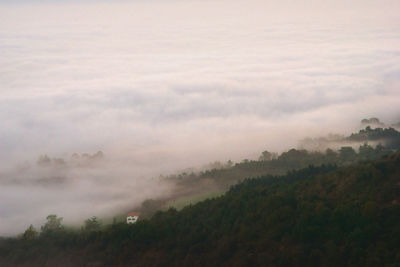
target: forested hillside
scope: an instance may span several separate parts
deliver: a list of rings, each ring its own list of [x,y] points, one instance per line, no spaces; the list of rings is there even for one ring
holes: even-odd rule
[[[216,195],[224,193],[233,185],[244,179],[268,175],[284,175],[289,171],[305,168],[310,165],[318,166],[327,165],[348,166],[363,161],[378,159],[386,155],[389,155],[400,148],[400,133],[393,128],[372,128],[368,126],[366,128],[350,135],[346,137],[335,138],[333,142],[329,142],[326,138],[322,137],[312,140],[308,140],[309,143],[318,143],[311,146],[316,148],[322,143],[323,147],[328,146],[324,151],[300,149],[291,149],[280,154],[268,151],[264,151],[257,160],[244,160],[235,164],[228,162],[224,164],[217,162],[220,168],[212,168],[199,173],[185,172],[175,175],[171,175],[163,178],[171,181],[176,185],[172,194],[166,197],[150,200],[146,200],[140,208],[143,214],[152,215],[156,210],[168,208],[170,206],[181,207],[188,203],[195,202],[199,199],[204,199],[212,195]],[[330,144],[339,148],[329,148]]]
[[[400,259],[400,152],[378,160],[339,168],[332,165],[313,166],[297,171],[293,171],[282,177],[268,176],[247,180],[231,188],[224,196],[204,201],[179,211],[173,209],[157,213],[149,220],[143,220],[134,225],[113,223],[104,230],[87,228],[80,231],[68,231],[60,227],[44,229],[39,237],[28,231],[19,239],[9,239],[1,241],[0,252],[0,266],[258,266],[268,265],[277,266],[396,266]]]

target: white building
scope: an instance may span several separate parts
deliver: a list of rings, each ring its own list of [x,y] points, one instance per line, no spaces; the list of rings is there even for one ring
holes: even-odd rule
[[[127,224],[132,224],[136,223],[140,215],[140,213],[136,212],[129,212],[127,215],[126,220]]]

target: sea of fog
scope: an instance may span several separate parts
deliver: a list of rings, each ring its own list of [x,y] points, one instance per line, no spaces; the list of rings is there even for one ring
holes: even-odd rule
[[[265,149],[279,152],[297,145],[299,139],[331,133],[347,134],[358,129],[361,118],[376,116],[388,123],[400,121],[400,5],[398,1],[293,1],[202,1],[127,1],[111,3],[91,1],[49,1],[42,3],[26,1],[0,1],[0,235],[10,235],[23,231],[32,223],[36,228],[44,223],[46,214],[55,213],[69,223],[78,223],[91,216],[113,216],[117,211],[138,205],[145,199],[167,195],[174,187],[156,178],[187,167],[197,167],[216,160],[222,161],[256,157]],[[72,154],[94,153],[100,150],[106,155],[101,161],[90,165],[73,163]],[[67,160],[67,166],[42,167],[36,164],[40,155]]]

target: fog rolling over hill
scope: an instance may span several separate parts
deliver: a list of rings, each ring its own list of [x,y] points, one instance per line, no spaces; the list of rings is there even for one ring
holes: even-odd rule
[[[39,228],[48,214],[58,214],[64,216],[64,224],[75,226],[80,226],[83,219],[93,216],[98,216],[102,218],[111,218],[121,212],[139,205],[147,198],[156,198],[169,195],[173,185],[150,176],[144,176],[139,173],[140,169],[114,161],[106,156],[97,158],[98,154],[90,155],[86,154],[82,155],[75,154],[73,157],[64,159],[60,158],[53,158],[46,155],[40,156],[37,162],[25,163],[0,172],[0,218],[0,236],[16,235],[31,224]]]
[[[72,231],[64,228],[55,215],[48,217],[48,222],[39,234],[33,227],[28,228],[20,237],[12,239],[0,239],[0,265],[12,266],[132,266],[132,262],[140,266],[294,266],[302,265],[314,266],[396,266],[400,253],[398,243],[400,236],[398,221],[400,217],[400,192],[399,188],[400,170],[400,150],[381,159],[339,168],[333,165],[311,166],[279,177],[270,175],[246,180],[230,189],[224,196],[207,200],[192,206],[188,206],[179,212],[172,208],[164,212],[158,212],[149,220],[143,219],[133,225],[115,222],[102,229],[98,227],[87,227]]]
[[[25,162],[4,170],[0,175],[0,198],[2,202],[2,220],[0,224],[0,234],[5,236],[18,234],[32,224],[38,229],[48,214],[57,214],[64,217],[63,223],[70,227],[80,227],[85,219],[93,216],[110,221],[116,217],[121,221],[120,215],[132,209],[140,211],[145,218],[150,218],[155,212],[173,207],[181,208],[192,203],[225,193],[233,185],[247,178],[269,175],[283,175],[290,171],[311,166],[329,165],[346,166],[362,161],[377,159],[389,155],[400,148],[400,133],[392,128],[373,128],[368,127],[346,137],[341,136],[332,141],[324,137],[316,138],[301,142],[313,147],[325,148],[318,151],[293,148],[282,153],[263,151],[260,156],[254,159],[243,159],[239,162],[228,161],[224,162],[217,161],[202,168],[188,168],[178,173],[165,173],[159,176],[151,176],[145,165],[141,169],[137,166],[118,161],[114,158],[110,158],[101,151],[92,154],[84,153],[75,153],[66,157],[54,157],[47,155],[41,155],[33,162]]]
[[[198,167],[216,161],[238,163],[245,159],[257,159],[263,150],[280,153],[296,147],[298,140],[335,133],[346,136],[358,132],[360,119],[377,117],[389,125],[400,122],[400,51],[399,2],[390,0],[349,2],[345,1],[241,1],[117,1],[109,4],[104,1],[38,1],[0,1],[0,235],[13,235],[27,228],[31,223],[38,229],[48,214],[57,213],[68,224],[80,222],[91,216],[114,216],[113,212],[132,208],[149,198],[167,198],[176,188],[176,183],[158,179],[160,174],[169,175],[185,168]],[[88,165],[76,163],[72,155],[77,152],[85,162],[84,153],[92,155],[100,150],[104,153],[104,158]],[[51,165],[37,164],[38,157],[50,157]],[[287,169],[281,168],[276,172],[281,174]],[[242,176],[233,176],[233,182]]]
[[[0,0],[0,267],[145,266],[397,266],[400,261],[400,32],[400,0],[296,0],[239,0],[235,1],[221,0],[114,0]]]

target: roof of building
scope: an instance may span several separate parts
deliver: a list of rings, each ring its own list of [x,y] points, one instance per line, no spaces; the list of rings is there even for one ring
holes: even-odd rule
[[[128,214],[127,212],[127,217],[132,216],[140,216],[140,213],[138,212],[129,212]]]

